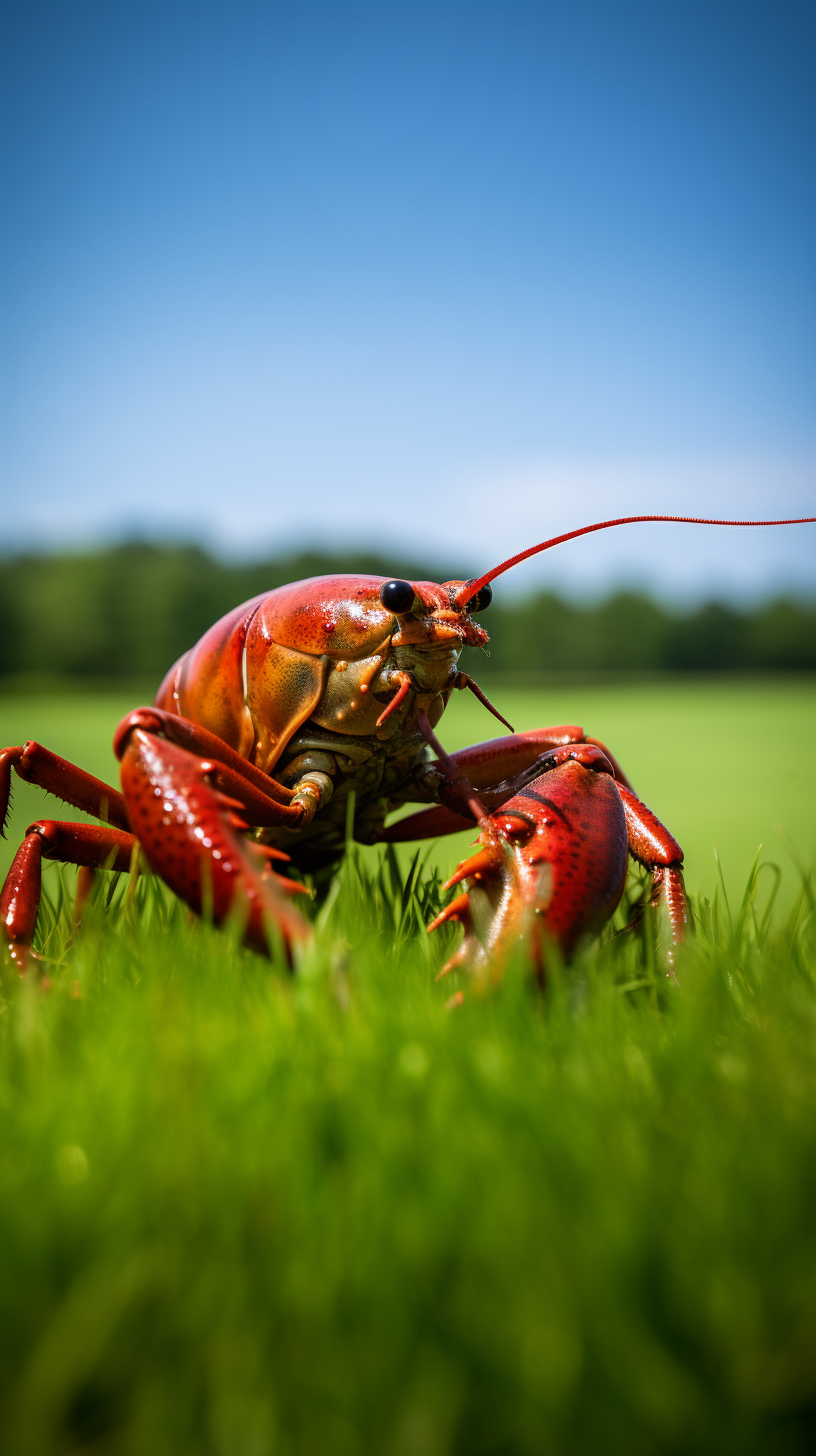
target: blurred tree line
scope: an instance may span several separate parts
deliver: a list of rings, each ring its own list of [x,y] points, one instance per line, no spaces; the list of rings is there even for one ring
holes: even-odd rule
[[[307,576],[353,571],[414,579],[439,579],[437,566],[361,553],[328,555],[312,552],[254,563],[223,563],[196,546],[167,546],[136,542],[87,554],[13,556],[0,561],[0,675],[92,679],[158,678],[217,618],[241,602],[275,586]],[[479,678],[500,675],[522,681],[553,673],[808,670],[816,669],[816,603],[779,599],[745,611],[715,601],[686,612],[675,612],[636,592],[620,591],[599,604],[577,605],[547,591],[521,601],[503,601],[500,587],[483,621],[491,636],[490,657],[479,661]],[[465,565],[454,562],[444,570],[446,577],[467,576]]]

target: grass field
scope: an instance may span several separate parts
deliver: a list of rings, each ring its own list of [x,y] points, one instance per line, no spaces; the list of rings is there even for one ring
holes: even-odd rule
[[[816,1005],[814,904],[775,825],[812,858],[814,689],[734,684],[501,695],[515,726],[576,720],[615,747],[640,791],[684,843],[698,900],[698,934],[679,957],[679,987],[666,983],[652,940],[609,940],[538,994],[515,965],[496,994],[444,1010],[452,985],[433,981],[447,944],[421,932],[436,895],[432,875],[417,895],[371,852],[348,861],[298,976],[253,957],[173,904],[148,878],[116,888],[108,911],[98,899],[73,945],[58,869],[49,868],[42,928],[52,987],[4,969],[0,1030],[0,1448],[11,1453],[170,1453],[429,1456],[595,1456],[599,1453],[797,1453],[810,1449],[816,1426]],[[111,724],[133,702],[104,697],[4,703],[4,741],[35,736],[107,777]],[[443,738],[449,747],[491,733],[482,712],[458,702]],[[781,896],[766,914],[772,871],[749,877],[759,840],[783,871]],[[23,786],[15,825],[57,809]],[[721,850],[731,908],[716,892],[713,840]]]

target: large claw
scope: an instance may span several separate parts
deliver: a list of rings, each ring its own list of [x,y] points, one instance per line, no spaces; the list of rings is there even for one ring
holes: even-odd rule
[[[234,908],[241,908],[245,917],[244,940],[256,950],[268,954],[268,924],[276,925],[290,959],[293,945],[306,940],[309,928],[287,897],[304,887],[273,872],[268,860],[289,857],[244,839],[251,813],[252,822],[269,822],[294,812],[269,800],[264,807],[247,783],[245,796],[251,807],[213,786],[213,778],[224,778],[224,769],[142,728],[130,726],[116,743],[121,759],[122,786],[130,822],[151,867],[198,915],[210,905],[213,921],[219,926]],[[267,818],[257,817],[265,806]]]
[[[462,893],[429,925],[429,930],[449,920],[464,925],[464,941],[440,974],[462,968],[482,981],[499,979],[509,954],[524,941],[539,976],[543,976],[548,943],[557,947],[562,957],[569,960],[584,935],[598,932],[612,915],[622,895],[627,872],[627,830],[624,809],[608,759],[600,749],[585,743],[556,749],[541,759],[541,774],[491,816],[480,836],[478,851],[460,865],[445,888],[467,883],[467,893]]]

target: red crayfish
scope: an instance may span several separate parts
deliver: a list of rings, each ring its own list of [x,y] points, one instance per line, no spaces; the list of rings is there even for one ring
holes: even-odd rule
[[[459,921],[466,938],[448,965],[494,975],[522,936],[540,973],[549,943],[568,959],[582,938],[603,928],[622,898],[629,854],[653,875],[651,903],[667,909],[673,944],[681,939],[687,920],[681,848],[637,796],[608,748],[572,724],[516,734],[457,663],[463,646],[485,647],[489,637],[475,617],[491,602],[491,581],[519,561],[574,537],[632,521],[679,521],[716,525],[801,524],[810,521],[736,522],[648,515],[596,523],[533,546],[476,579],[439,584],[350,575],[310,579],[279,588],[238,607],[211,628],[164,677],[153,706],[135,709],[118,725],[113,744],[121,765],[121,792],[32,741],[0,752],[0,811],[5,818],[12,771],[102,821],[97,825],[40,820],[29,827],[0,895],[0,918],[11,956],[24,968],[36,928],[43,857],[81,866],[80,897],[96,869],[130,870],[142,853],[153,871],[198,914],[206,905],[219,925],[240,900],[247,944],[264,953],[270,932],[281,937],[289,957],[310,932],[293,899],[305,886],[280,871],[286,862],[304,872],[326,871],[343,855],[349,794],[354,798],[353,837],[366,844],[424,839],[479,824],[479,847],[448,883],[467,886],[433,922]],[[454,689],[470,689],[510,731],[507,735],[448,756],[433,733]],[[387,826],[385,817],[409,802],[431,806]]]

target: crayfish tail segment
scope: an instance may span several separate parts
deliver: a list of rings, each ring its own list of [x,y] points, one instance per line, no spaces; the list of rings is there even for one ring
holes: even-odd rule
[[[307,938],[308,926],[289,901],[301,887],[271,871],[268,855],[243,837],[240,827],[254,820],[256,809],[268,817],[277,814],[280,822],[299,811],[265,798],[252,784],[243,785],[231,769],[228,794],[209,782],[213,765],[185,748],[136,726],[119,738],[122,784],[132,826],[151,867],[198,915],[211,908],[214,924],[221,925],[233,909],[244,912],[244,941],[260,953],[268,953],[267,922],[271,922],[281,936],[290,961],[295,946]]]

